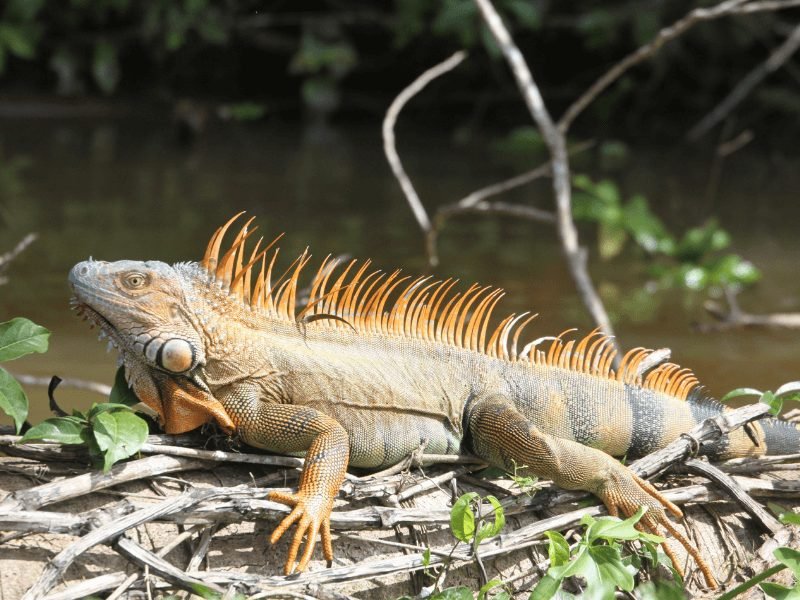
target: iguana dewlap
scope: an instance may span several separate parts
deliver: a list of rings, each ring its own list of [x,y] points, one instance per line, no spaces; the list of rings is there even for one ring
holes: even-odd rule
[[[277,253],[259,242],[247,253],[244,248],[253,231],[248,220],[226,251],[221,252],[223,237],[236,217],[215,232],[201,262],[170,265],[159,262],[81,262],[72,269],[69,277],[78,310],[100,326],[119,349],[128,379],[138,397],[158,413],[167,433],[182,433],[214,419],[228,432],[236,431],[247,444],[277,452],[306,456],[296,494],[272,494],[273,499],[295,507],[271,535],[273,543],[297,523],[284,571],[292,572],[304,535],[308,538],[296,569],[305,570],[320,532],[326,559],[333,559],[329,515],[348,465],[376,469],[397,463],[425,442],[429,453],[453,454],[468,450],[498,467],[548,478],[563,488],[587,490],[602,499],[611,514],[631,515],[642,505],[649,507],[641,523],[650,532],[670,531],[698,561],[709,581],[714,581],[696,550],[674,527],[664,511],[681,516],[680,510],[611,456],[640,456],[662,447],[705,418],[723,411],[721,405],[705,398],[692,373],[673,364],[662,364],[642,377],[638,369],[650,351],[638,348],[627,353],[616,371],[611,369],[614,352],[607,338],[597,331],[578,341],[553,338],[527,343],[520,336],[531,315],[512,315],[490,328],[491,314],[503,292],[486,286],[453,293],[454,282],[381,273],[353,260],[339,269],[327,258],[315,275],[306,307],[297,310],[298,278],[311,257],[306,252],[279,278],[272,277]],[[705,452],[718,457],[800,452],[800,430],[774,419],[754,426],[759,442],[758,447],[740,430]]]

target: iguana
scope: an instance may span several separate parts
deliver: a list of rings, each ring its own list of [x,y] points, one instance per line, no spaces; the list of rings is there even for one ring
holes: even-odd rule
[[[330,562],[333,556],[329,516],[348,465],[376,470],[399,462],[424,443],[430,453],[454,454],[466,451],[508,471],[521,464],[524,472],[554,480],[561,488],[586,490],[601,498],[611,515],[629,515],[646,505],[641,524],[649,532],[669,531],[695,559],[711,585],[714,578],[697,550],[675,527],[666,512],[680,518],[682,511],[612,456],[640,456],[662,447],[707,417],[722,412],[721,405],[706,398],[693,373],[669,362],[642,374],[639,369],[651,352],[640,347],[626,353],[616,370],[611,367],[615,352],[608,338],[598,331],[567,341],[564,335],[521,344],[521,332],[534,317],[527,313],[511,315],[490,328],[491,314],[504,292],[477,284],[453,294],[454,282],[370,270],[370,262],[350,261],[338,270],[328,256],[312,281],[309,299],[298,309],[298,281],[310,258],[307,249],[274,283],[272,277],[278,251],[260,241],[248,252],[244,246],[255,230],[249,219],[223,253],[223,238],[239,214],[215,231],[200,262],[177,263],[89,260],[75,265],[69,276],[77,311],[101,327],[119,351],[128,381],[138,398],[157,412],[167,433],[183,433],[212,420],[253,447],[306,457],[296,493],[271,493],[270,498],[294,508],[270,536],[273,544],[296,523],[284,571],[305,570],[320,534],[324,556]],[[799,451],[800,430],[784,422],[769,420],[753,426],[758,444],[740,430],[705,451],[717,458]],[[668,544],[664,550],[678,564]],[[304,535],[307,541],[297,563]]]

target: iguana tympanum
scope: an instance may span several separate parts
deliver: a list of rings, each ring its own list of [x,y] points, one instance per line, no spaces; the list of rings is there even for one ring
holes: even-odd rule
[[[215,232],[200,263],[122,262],[83,261],[74,267],[69,277],[78,311],[100,326],[119,350],[129,383],[141,401],[156,410],[167,433],[181,433],[215,419],[226,432],[236,432],[247,444],[272,451],[306,456],[296,493],[272,493],[272,499],[295,507],[270,536],[273,543],[297,524],[284,572],[293,571],[304,536],[307,542],[295,568],[305,570],[320,533],[325,558],[333,560],[329,515],[348,466],[377,469],[396,464],[424,443],[428,453],[453,454],[466,450],[507,471],[522,464],[527,473],[551,479],[562,488],[586,490],[600,497],[612,515],[629,515],[646,505],[642,526],[652,532],[670,531],[696,559],[710,583],[714,580],[698,552],[676,529],[665,512],[681,517],[681,510],[611,456],[642,455],[662,447],[705,418],[723,411],[720,405],[705,398],[690,370],[663,363],[642,376],[639,368],[650,352],[642,348],[629,351],[613,371],[614,351],[607,338],[596,331],[579,340],[545,338],[523,345],[519,336],[532,315],[510,315],[490,329],[491,312],[503,294],[500,290],[474,285],[461,293],[450,293],[456,281],[386,274],[352,261],[337,272],[326,258],[313,280],[308,302],[297,310],[298,278],[311,257],[305,251],[279,279],[271,281],[277,250],[267,259],[271,244],[245,252],[246,241],[254,232],[248,220],[225,252],[221,251],[224,236],[238,215]],[[800,447],[800,430],[775,420],[754,426],[758,446],[741,430],[706,451],[718,457],[797,452]]]

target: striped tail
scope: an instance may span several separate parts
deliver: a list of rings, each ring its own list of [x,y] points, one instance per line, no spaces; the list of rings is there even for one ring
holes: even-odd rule
[[[793,454],[800,452],[800,428],[789,422],[773,418],[769,418],[752,423],[752,436],[743,428],[737,429],[713,444],[704,445],[704,453],[713,459],[725,459],[749,456]],[[705,397],[689,396],[688,401],[693,419],[698,423],[706,419],[715,417],[729,409],[718,401]],[[758,445],[754,444],[754,439],[758,439]]]

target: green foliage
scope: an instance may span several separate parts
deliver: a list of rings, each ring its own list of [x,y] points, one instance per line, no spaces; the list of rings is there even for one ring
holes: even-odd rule
[[[748,387],[734,389],[723,396],[720,401],[725,402],[738,398],[749,396],[757,396],[760,402],[766,404],[770,407],[770,414],[777,415],[781,413],[785,401],[800,401],[800,381],[793,381],[781,385],[775,392],[769,391],[763,391],[753,388],[746,388]]]
[[[788,587],[775,583],[766,582],[759,585],[764,592],[770,597],[780,600],[800,600],[800,559],[800,551],[786,547],[780,547],[774,550],[773,554],[780,563],[791,570],[795,578],[795,583],[792,587]]]
[[[513,482],[515,487],[528,496],[533,496],[540,487],[537,477],[520,475],[519,471],[528,467],[524,465],[517,465],[516,461],[513,461],[514,471],[513,473],[509,475]]]
[[[10,361],[32,353],[43,353],[47,351],[50,332],[46,329],[24,318],[16,318],[0,324],[0,362]],[[28,399],[18,382],[4,369],[0,366],[0,409],[14,420],[16,431],[19,432],[28,415]]]
[[[24,318],[16,318],[0,324],[0,362],[11,361],[31,353],[42,353],[47,352],[50,332],[46,329]]]
[[[529,169],[530,165],[543,161],[547,155],[547,149],[544,139],[537,128],[530,126],[521,126],[512,130],[503,137],[495,141],[492,145],[493,152],[502,160],[519,169]]]
[[[115,383],[107,403],[93,404],[87,414],[74,409],[71,415],[49,418],[37,424],[27,431],[21,441],[46,440],[66,444],[86,444],[94,461],[106,472],[117,462],[137,453],[146,440],[149,430],[147,423],[133,412],[131,406],[139,402],[125,382],[123,369],[121,367],[116,374]]]
[[[128,385],[126,380],[124,366],[118,368],[109,398],[109,403],[114,404],[121,404],[130,407],[132,407],[139,403],[139,400],[133,391]]]
[[[761,276],[759,270],[751,263],[734,254],[718,254],[731,244],[730,235],[713,220],[700,227],[691,228],[678,238],[671,234],[660,219],[652,212],[645,197],[637,194],[624,203],[619,187],[611,180],[593,181],[584,174],[574,177],[573,213],[576,220],[595,222],[598,226],[598,249],[601,257],[607,261],[620,254],[629,240],[653,260],[650,271],[666,287],[680,286],[693,290],[712,288],[741,288],[755,283]]]
[[[451,509],[450,516],[450,525],[451,533],[458,541],[470,544],[474,552],[477,556],[479,544],[484,540],[499,534],[505,525],[504,509],[496,497],[490,495],[483,499],[474,492],[469,492],[458,498]],[[460,586],[438,589],[438,579],[430,598],[440,600],[474,600],[475,594],[469,587]],[[492,579],[478,590],[477,599],[509,600],[510,596],[502,587],[505,583],[498,579]],[[423,555],[423,565],[427,567],[430,563],[430,549],[426,549]],[[491,510],[484,515],[483,500],[490,504]]]
[[[776,503],[768,502],[768,508],[773,511],[782,523],[796,525],[800,525],[800,514],[794,512]]]
[[[224,119],[228,119],[241,122],[258,120],[264,117],[267,112],[267,108],[264,104],[252,102],[242,102],[220,106],[220,116]]]
[[[586,514],[581,521],[586,530],[575,548],[571,549],[565,538],[558,532],[547,532],[550,568],[531,593],[530,600],[550,600],[559,590],[564,580],[575,575],[586,582],[585,594],[589,597],[613,597],[615,589],[631,592],[634,586],[634,575],[642,564],[639,555],[622,556],[622,543],[628,541],[640,541],[646,552],[645,556],[655,563],[660,561],[657,545],[664,540],[657,536],[637,530],[635,526],[646,510],[642,507],[636,514],[624,521],[611,516],[594,518]]]
[[[461,496],[451,509],[450,524],[452,534],[459,540],[466,543],[478,544],[485,539],[497,535],[505,525],[505,517],[503,508],[495,496],[489,495],[484,499],[492,505],[493,522],[486,521],[480,514],[476,517],[475,510],[480,511],[482,499],[476,492],[470,492]]]
[[[778,564],[751,578],[728,592],[720,596],[717,600],[731,600],[739,596],[748,590],[758,585],[767,596],[779,600],[800,600],[800,551],[786,547],[778,547],[773,552],[773,556],[777,559]],[[791,587],[787,587],[780,584],[764,581],[768,578],[786,569],[787,567],[792,571],[795,581]]]
[[[71,416],[49,418],[32,427],[22,438],[21,443],[38,440],[45,440],[68,444],[86,444],[93,459],[107,471],[118,461],[137,453],[146,440],[149,431],[147,423],[133,412],[131,408],[123,404],[103,403],[93,405],[87,414],[74,410]]]

